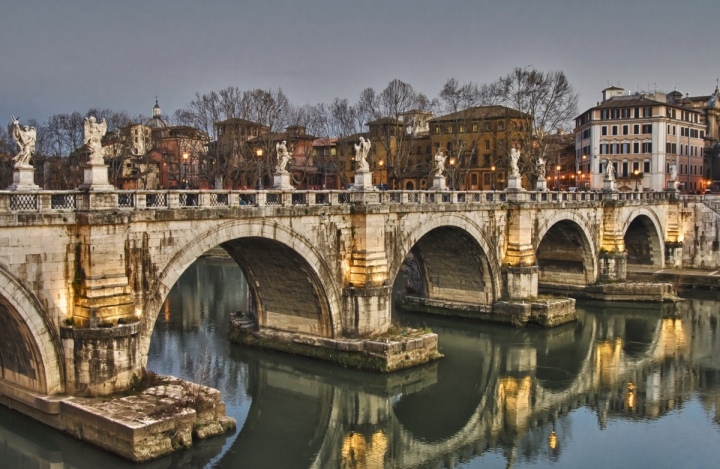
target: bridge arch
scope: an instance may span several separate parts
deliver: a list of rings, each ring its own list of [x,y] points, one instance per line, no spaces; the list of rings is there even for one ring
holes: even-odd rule
[[[622,231],[625,247],[627,254],[627,264],[633,264],[650,265],[655,267],[663,268],[665,261],[664,231],[660,221],[656,213],[644,207],[639,207],[631,212],[626,221]]]
[[[444,214],[423,220],[418,226],[411,227],[408,234],[403,233],[399,245],[394,253],[389,270],[389,279],[393,284],[406,257],[412,253],[418,264],[425,297],[452,300],[473,303],[490,304],[500,296],[501,281],[499,276],[500,271],[496,253],[483,230],[474,222],[465,216],[454,214]],[[469,257],[477,260],[477,262],[468,262]]]
[[[539,282],[546,282],[585,285],[594,283],[597,279],[598,274],[597,255],[596,245],[591,240],[596,239],[586,220],[575,212],[558,211],[543,223],[538,230],[533,242],[539,271]]]
[[[160,266],[155,284],[151,287],[144,306],[142,348],[143,357],[147,356],[151,335],[162,304],[181,274],[207,250],[220,245],[229,253],[242,269],[253,295],[260,325],[292,332],[302,332],[332,337],[341,332],[341,295],[334,281],[332,270],[314,246],[299,233],[282,225],[253,220],[233,220],[218,225],[199,233],[177,251],[164,266]],[[292,303],[294,309],[285,315],[290,304],[286,300],[291,291],[298,299]]]
[[[42,305],[32,292],[23,285],[22,281],[0,263],[0,377],[7,381],[42,394],[49,395],[64,391],[64,355],[56,326]]]

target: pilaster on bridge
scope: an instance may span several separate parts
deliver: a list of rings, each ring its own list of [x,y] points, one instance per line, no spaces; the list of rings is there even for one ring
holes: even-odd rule
[[[0,244],[0,285],[19,285],[32,301],[18,304],[8,286],[0,292],[0,316],[11,319],[23,333],[0,332],[0,353],[6,376],[23,376],[16,381],[44,395],[59,392],[109,393],[126,386],[145,364],[155,321],[170,290],[184,270],[210,248],[222,246],[241,268],[250,288],[257,329],[332,347],[356,348],[352,340],[369,340],[388,331],[391,321],[392,287],[399,274],[413,260],[414,285],[409,282],[405,293],[429,307],[459,305],[471,314],[492,315],[498,301],[536,298],[539,286],[564,284],[576,287],[591,285],[599,279],[623,279],[626,263],[664,266],[668,244],[682,242],[683,227],[673,193],[604,194],[600,193],[393,191],[116,191],[105,192],[33,191],[0,193],[0,214],[4,244]],[[386,345],[371,345],[384,353]],[[21,357],[10,350],[24,350]]]

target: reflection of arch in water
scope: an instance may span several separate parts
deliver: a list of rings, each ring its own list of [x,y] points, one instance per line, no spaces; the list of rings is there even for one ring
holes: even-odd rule
[[[406,256],[411,253],[418,263],[425,297],[484,304],[491,304],[500,294],[499,289],[501,285],[499,274],[500,270],[496,255],[497,245],[488,240],[484,231],[474,222],[466,217],[455,214],[440,214],[424,221],[418,227],[410,227],[408,233],[404,233],[398,247],[391,257],[392,261],[389,270],[389,279],[394,282]]]
[[[37,298],[23,285],[21,281],[0,264],[0,377],[7,381],[42,394],[54,394],[62,391],[64,386],[64,355],[55,325]]]
[[[656,267],[662,267],[664,264],[664,239],[662,226],[656,215],[646,208],[637,208],[628,218],[623,230],[624,241],[628,264],[633,264],[650,265]]]
[[[334,336],[340,332],[341,295],[334,279],[333,271],[313,245],[303,237],[289,228],[256,220],[233,220],[193,236],[191,241],[177,252],[160,271],[144,305],[142,354],[146,357],[153,328],[161,307],[170,290],[185,269],[208,250],[218,245],[226,249],[242,269],[252,293],[261,326],[325,336]],[[285,300],[292,296],[296,301],[289,303]]]
[[[538,231],[534,241],[534,245],[539,269],[539,282],[587,285],[595,282],[597,278],[597,257],[592,232],[583,217],[571,212],[560,212],[545,222]]]

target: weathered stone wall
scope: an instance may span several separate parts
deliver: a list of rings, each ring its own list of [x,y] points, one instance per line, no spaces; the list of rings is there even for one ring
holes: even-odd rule
[[[708,198],[707,203],[698,201],[683,203],[680,208],[681,220],[683,229],[682,250],[682,267],[705,268],[720,268],[720,213],[718,209],[720,200],[716,201],[715,198]]]

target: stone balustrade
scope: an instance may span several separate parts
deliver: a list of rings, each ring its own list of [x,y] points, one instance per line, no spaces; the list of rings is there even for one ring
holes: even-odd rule
[[[21,192],[9,191],[0,191],[0,212],[55,212],[81,210],[137,210],[156,209],[246,207],[281,206],[312,206],[316,205],[331,206],[359,203],[368,205],[461,204],[465,205],[514,202],[563,203],[578,203],[612,201],[636,201],[640,202],[665,201],[683,197],[674,192],[566,192],[532,191],[515,192],[495,191],[341,191],[334,190],[282,191],[265,190],[259,191],[209,190],[149,190],[98,192],[76,191],[51,191],[42,190]],[[693,196],[693,200],[705,196]]]

